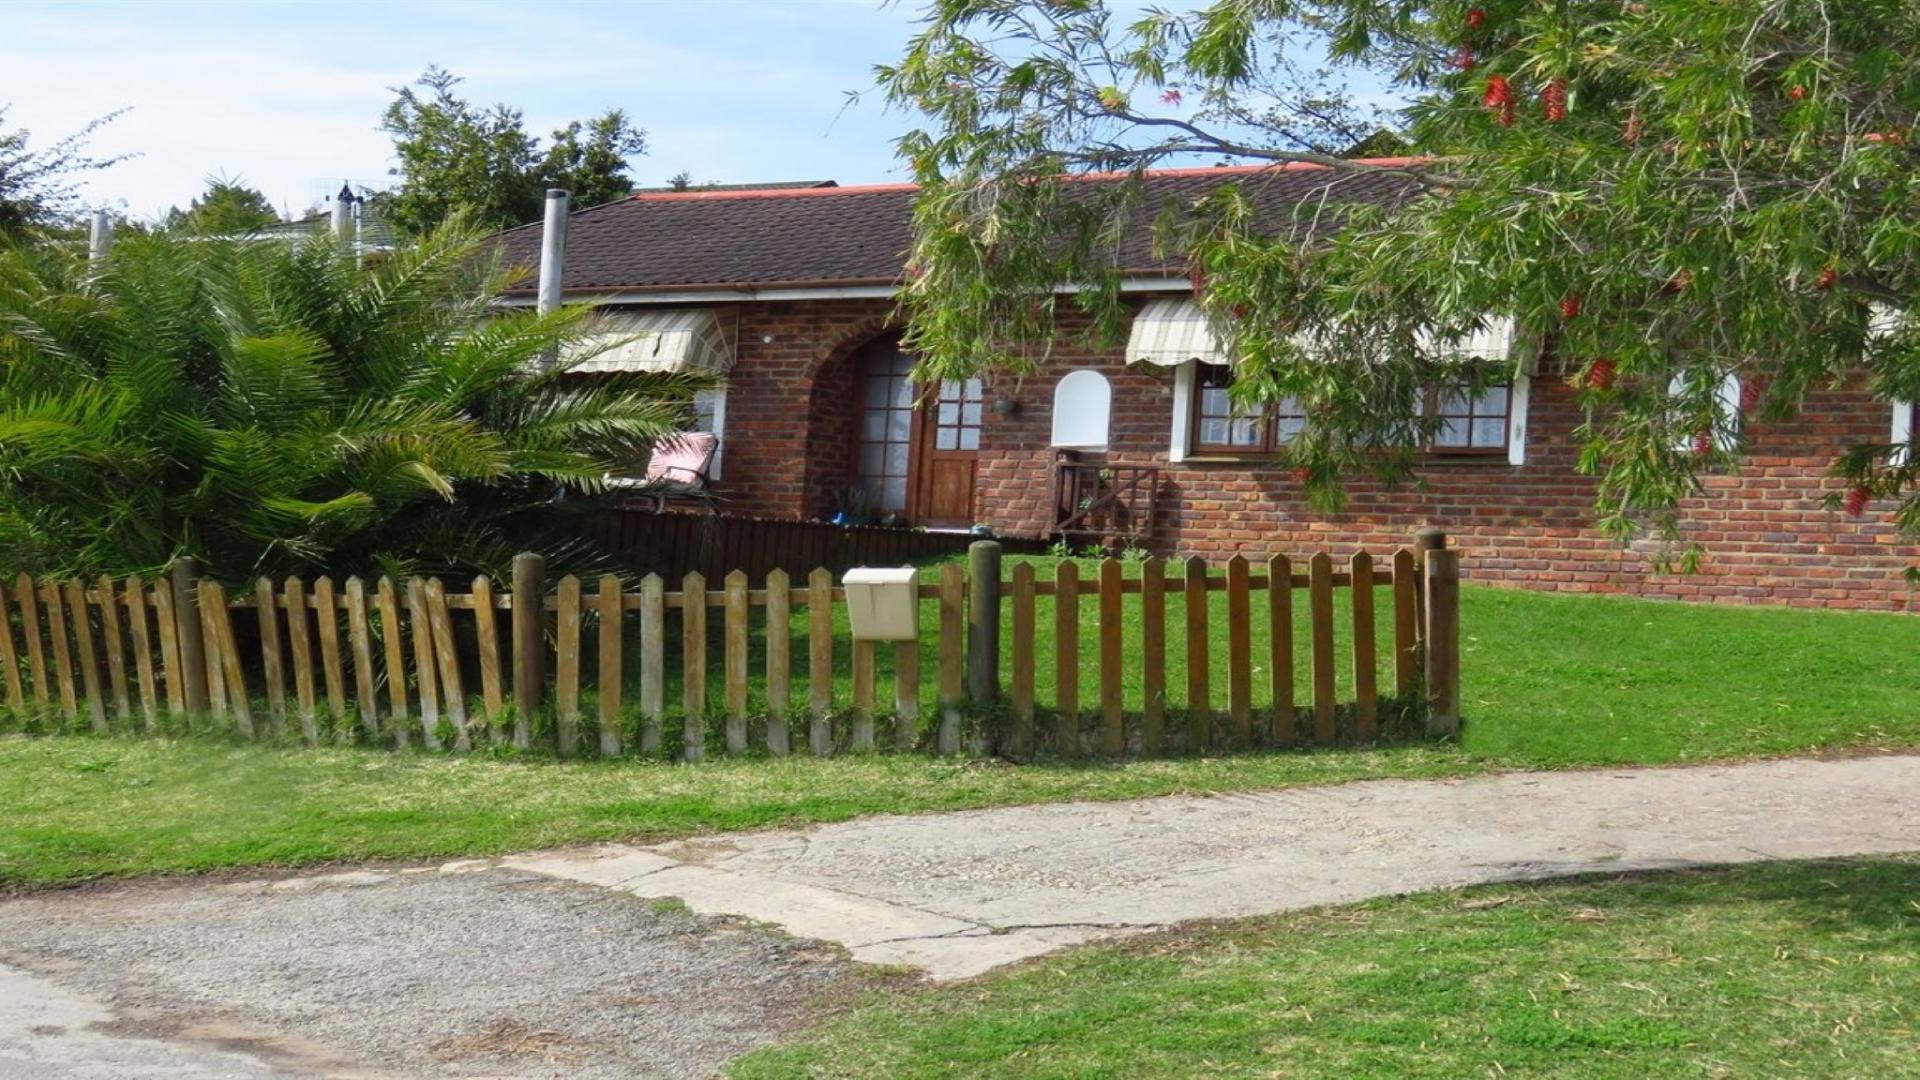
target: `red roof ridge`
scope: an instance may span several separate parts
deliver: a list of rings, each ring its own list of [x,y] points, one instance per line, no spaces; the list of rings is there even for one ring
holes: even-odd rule
[[[908,181],[834,187],[745,189],[705,191],[697,190],[633,194],[628,200],[642,202],[827,197],[919,191],[920,185]],[[1147,170],[1144,175],[1151,178],[1231,175],[1276,172],[1328,170],[1333,167],[1315,162],[1287,162],[1229,166],[1200,166]],[[1424,156],[1353,158],[1352,163],[1380,168],[1394,168],[1428,163],[1434,159]],[[1112,172],[1073,174],[1067,178],[1076,181],[1093,181],[1118,179],[1132,174],[1120,171]]]

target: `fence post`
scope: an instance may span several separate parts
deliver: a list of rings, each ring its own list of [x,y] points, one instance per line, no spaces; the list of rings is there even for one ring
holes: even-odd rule
[[[999,639],[1001,608],[1001,545],[994,541],[976,541],[969,545],[969,589],[967,663],[967,694],[976,708],[989,708],[997,702],[999,694]]]
[[[1428,709],[1427,734],[1457,735],[1460,717],[1458,584],[1459,580],[1457,551],[1435,546],[1426,553],[1423,577],[1425,601],[1424,657]]]
[[[194,715],[206,714],[209,706],[208,689],[205,672],[205,652],[199,608],[199,582],[203,575],[203,567],[198,559],[189,556],[176,559],[172,568],[172,588],[179,655],[179,671],[168,673],[169,677],[180,679],[186,711]]]
[[[516,712],[514,720],[514,744],[523,750],[530,747],[533,720],[539,708],[545,679],[544,656],[544,603],[545,581],[544,558],[534,553],[520,553],[513,558],[511,571],[513,660],[513,689]]]
[[[1429,553],[1446,547],[1446,534],[1440,527],[1429,525],[1416,531],[1413,543],[1414,569],[1421,586],[1415,589],[1416,616],[1415,620],[1417,639],[1424,642],[1426,630],[1426,601],[1424,584],[1427,559]]]

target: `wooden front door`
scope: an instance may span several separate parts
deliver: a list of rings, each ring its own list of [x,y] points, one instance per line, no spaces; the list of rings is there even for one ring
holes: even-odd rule
[[[978,377],[961,380],[947,380],[923,397],[917,427],[913,465],[914,493],[912,516],[917,524],[933,527],[962,528],[975,524],[975,497],[984,397],[983,383]]]

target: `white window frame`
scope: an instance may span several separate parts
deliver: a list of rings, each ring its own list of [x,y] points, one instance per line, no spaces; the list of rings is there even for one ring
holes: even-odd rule
[[[1530,399],[1530,374],[1523,368],[1517,370],[1509,387],[1508,430],[1508,461],[1511,466],[1523,466],[1526,462],[1526,441],[1527,417]]]
[[[1198,360],[1189,360],[1176,367],[1173,387],[1172,422],[1168,461],[1172,464],[1182,463],[1188,458],[1190,451],[1190,421],[1197,378]]]
[[[1895,401],[1893,408],[1890,440],[1896,447],[1889,459],[1890,464],[1903,465],[1908,464],[1909,450],[1906,444],[1910,444],[1915,436],[1914,426],[1916,411],[1920,411],[1920,406],[1912,401]]]
[[[1741,405],[1743,384],[1741,376],[1736,371],[1724,375],[1717,390],[1717,398],[1729,422],[1725,427],[1716,424],[1713,431],[1716,445],[1721,451],[1730,452],[1736,449],[1745,421]],[[1679,396],[1686,378],[1686,372],[1676,372],[1669,382],[1669,397]],[[1682,451],[1692,449],[1692,433],[1677,438],[1673,448]]]
[[[700,410],[702,401],[711,402],[712,421],[706,430],[716,437],[715,448],[708,467],[708,478],[712,481],[720,481],[723,456],[726,448],[725,427],[727,395],[726,385],[722,383],[714,388],[695,391],[693,399],[696,415]]]
[[[1052,403],[1051,446],[1058,448],[1091,451],[1105,451],[1111,443],[1112,397],[1111,381],[1101,372],[1087,367],[1066,372],[1055,384]],[[1097,419],[1098,441],[1083,437],[1091,432],[1094,409],[1085,407],[1086,402],[1098,397]]]

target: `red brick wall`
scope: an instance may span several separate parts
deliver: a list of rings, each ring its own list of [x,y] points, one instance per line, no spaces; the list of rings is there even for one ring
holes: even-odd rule
[[[1019,405],[1010,416],[989,411],[982,437],[979,517],[1001,532],[1032,536],[1048,528],[1051,401],[1056,378],[1075,367],[1095,367],[1108,376],[1114,393],[1110,463],[1161,465],[1163,484],[1154,546],[1163,552],[1222,558],[1233,553],[1380,550],[1405,543],[1422,524],[1446,528],[1462,552],[1463,574],[1471,580],[1558,590],[1854,608],[1920,610],[1900,571],[1920,561],[1920,545],[1899,538],[1884,512],[1852,520],[1819,505],[1835,483],[1824,475],[1836,450],[1846,442],[1887,438],[1891,407],[1855,387],[1815,394],[1801,417],[1787,424],[1750,425],[1749,454],[1738,474],[1710,478],[1708,494],[1685,507],[1692,536],[1708,548],[1702,569],[1693,575],[1655,574],[1647,550],[1623,549],[1592,530],[1593,481],[1575,474],[1572,433],[1581,418],[1571,390],[1550,372],[1532,380],[1526,466],[1513,467],[1504,461],[1434,462],[1421,472],[1423,483],[1394,490],[1356,483],[1348,511],[1327,518],[1313,512],[1284,470],[1239,461],[1167,465],[1174,383],[1172,370],[1122,365],[1119,350],[1095,351],[1067,346],[1045,372],[1021,380],[994,378],[988,397],[1012,397]],[[857,385],[846,357],[884,328],[891,303],[877,300],[747,304],[741,310],[739,359],[729,384],[725,494],[729,511],[785,517],[825,515],[850,473]]]
[[[1901,571],[1920,562],[1920,545],[1901,539],[1884,511],[1856,521],[1825,509],[1820,501],[1838,485],[1825,474],[1837,449],[1849,442],[1887,439],[1892,405],[1872,398],[1861,385],[1816,394],[1794,422],[1749,425],[1749,452],[1738,474],[1710,477],[1707,494],[1684,507],[1689,536],[1707,548],[1700,570],[1693,574],[1653,573],[1651,544],[1626,550],[1588,527],[1594,516],[1592,479],[1575,474],[1574,430],[1583,420],[1572,390],[1554,373],[1532,379],[1525,466],[1510,466],[1505,460],[1435,461],[1421,470],[1421,483],[1390,490],[1363,481],[1352,485],[1349,510],[1329,517],[1315,513],[1283,469],[1242,462],[1194,462],[1169,466],[1173,377],[1171,370],[1122,366],[1117,355],[1067,350],[1046,374],[1025,381],[1018,411],[984,432],[982,483],[985,520],[1001,531],[1036,532],[1047,527],[1048,491],[1033,478],[1046,475],[1053,384],[1067,369],[1092,365],[1108,376],[1115,398],[1108,463],[1160,465],[1162,472],[1161,513],[1153,546],[1163,553],[1217,557],[1328,549],[1342,556],[1363,547],[1378,551],[1409,542],[1414,530],[1429,523],[1447,529],[1462,554],[1463,575],[1472,580],[1564,591],[1611,592],[1690,599],[1892,610],[1920,610]]]
[[[844,301],[758,302],[739,305],[738,358],[728,379],[723,480],[716,488],[725,499],[724,512],[783,518],[803,518],[830,514],[837,493],[850,476],[855,416],[850,353],[885,329],[893,304],[888,300],[848,300]]]

